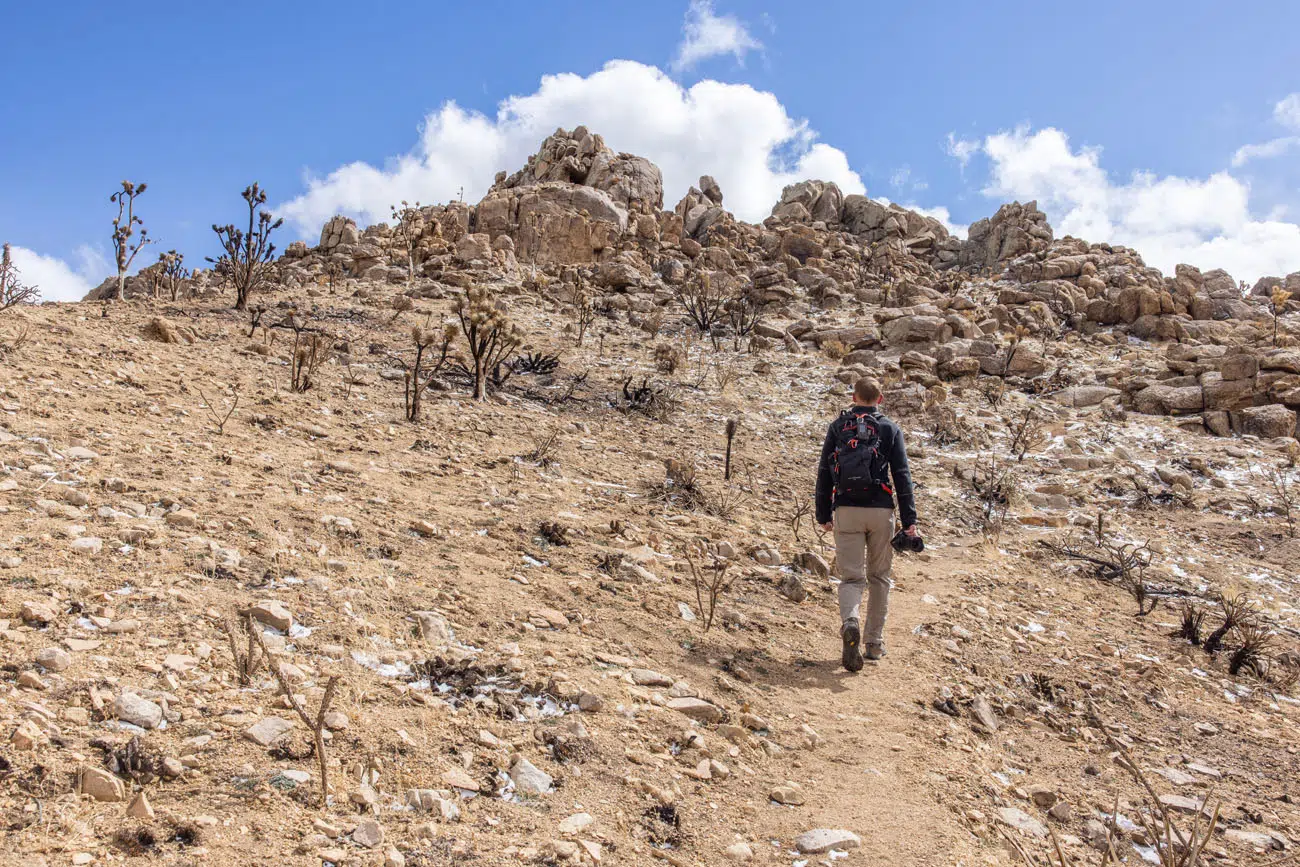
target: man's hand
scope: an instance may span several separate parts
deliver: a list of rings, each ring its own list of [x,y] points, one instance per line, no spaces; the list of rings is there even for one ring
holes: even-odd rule
[[[826,532],[832,532],[834,527],[833,522],[827,522],[819,525],[822,530]]]
[[[918,536],[918,529],[916,523],[905,528],[904,531],[905,535],[910,537],[914,537]]]

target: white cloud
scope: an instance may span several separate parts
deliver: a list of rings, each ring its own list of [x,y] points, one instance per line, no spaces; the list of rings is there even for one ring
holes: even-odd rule
[[[936,220],[945,226],[950,235],[960,238],[965,238],[969,225],[956,223],[951,219],[951,215],[947,206],[925,207],[914,204],[904,204],[903,207]]]
[[[25,285],[37,287],[43,301],[79,301],[95,286],[86,275],[95,272],[76,270],[63,260],[56,257],[43,255],[26,248],[13,246],[11,252],[13,263],[19,269],[21,282]],[[90,261],[86,252],[94,253],[90,247],[84,245],[76,251],[84,266]]]
[[[1300,147],[1300,136],[1284,136],[1259,144],[1244,145],[1235,151],[1231,160],[1231,164],[1234,168],[1238,168],[1253,160],[1269,159],[1281,156],[1294,148]]]
[[[1240,167],[1253,160],[1270,159],[1284,155],[1292,149],[1300,148],[1300,135],[1288,135],[1275,138],[1260,144],[1248,144],[1237,149],[1232,158],[1231,163],[1233,167]],[[1273,110],[1273,120],[1283,127],[1300,131],[1300,91],[1289,95],[1276,103]]]
[[[936,220],[945,226],[950,235],[960,238],[964,238],[969,226],[965,224],[957,224],[952,221],[949,209],[945,206],[925,207],[912,203],[906,203],[899,206]],[[892,203],[888,197],[875,197],[875,200],[883,204],[888,205]]]
[[[1275,104],[1273,114],[1274,120],[1285,127],[1300,130],[1300,91],[1287,96]]]
[[[949,132],[947,136],[946,153],[957,159],[962,169],[966,167],[973,155],[979,152],[981,148],[981,142],[977,140],[958,139],[953,132]]]
[[[664,176],[665,206],[670,208],[702,174],[712,174],[724,192],[726,206],[742,219],[759,222],[769,214],[785,185],[806,179],[834,180],[846,194],[866,192],[844,152],[820,142],[805,122],[792,118],[773,94],[744,85],[705,80],[684,89],[658,68],[620,59],[587,76],[561,74],[544,76],[536,93],[503,99],[494,119],[448,102],[425,119],[418,144],[410,153],[389,160],[381,169],[360,161],[345,165],[320,178],[308,178],[306,192],[276,209],[309,238],[336,212],[373,223],[390,218],[389,205],[403,199],[428,203],[453,199],[463,185],[465,201],[476,202],[488,189],[497,170],[517,170],[555,128],[581,125],[602,134],[611,148],[644,156],[659,166]]]
[[[1073,148],[1064,132],[1050,127],[1033,132],[1023,127],[986,137],[980,149],[991,160],[990,179],[982,192],[996,199],[1039,200],[1058,236],[1068,234],[1096,242],[1104,241],[1134,247],[1148,263],[1170,274],[1177,263],[1189,263],[1205,269],[1224,268],[1239,279],[1253,280],[1265,274],[1283,274],[1300,269],[1300,225],[1272,219],[1256,220],[1249,211],[1250,186],[1225,171],[1200,179],[1135,172],[1127,182],[1114,182],[1100,164],[1100,148]]]
[[[731,54],[740,64],[749,51],[762,49],[762,44],[751,35],[743,23],[733,16],[720,16],[715,14],[711,0],[692,0],[687,11],[683,27],[683,37],[672,65],[675,72],[690,68],[699,62],[713,57]]]

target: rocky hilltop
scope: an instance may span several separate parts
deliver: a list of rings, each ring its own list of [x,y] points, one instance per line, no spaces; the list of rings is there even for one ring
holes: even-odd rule
[[[1300,446],[1294,438],[1300,395],[1299,273],[1243,288],[1222,271],[1159,273],[1132,250],[1056,236],[1034,203],[1009,203],[958,240],[932,219],[812,180],[789,186],[761,226],[736,220],[709,176],[666,211],[658,169],[582,128],[554,133],[517,173],[499,176],[482,201],[406,209],[388,226],[329,220],[316,245],[290,244],[242,313],[217,272],[199,272],[176,299],[151,297],[148,275],[130,280],[127,303],[18,306],[0,317],[0,864],[337,865],[1096,864],[1125,863],[1278,865],[1300,846],[1300,647]],[[824,428],[862,374],[877,376],[909,443],[926,551],[896,558],[886,660],[854,676],[839,668],[833,544],[812,522],[809,499]]]

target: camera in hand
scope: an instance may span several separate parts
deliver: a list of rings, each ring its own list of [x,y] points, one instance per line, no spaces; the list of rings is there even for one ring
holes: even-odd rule
[[[904,531],[900,529],[891,540],[892,547],[897,551],[905,553],[921,553],[924,549],[924,541],[920,535],[910,536]]]

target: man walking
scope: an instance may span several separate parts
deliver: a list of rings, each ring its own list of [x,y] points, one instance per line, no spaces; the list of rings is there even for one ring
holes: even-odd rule
[[[887,615],[894,528],[893,512],[895,495],[906,535],[917,536],[913,490],[903,435],[897,424],[877,411],[883,394],[877,380],[862,377],[854,385],[854,405],[842,413],[829,427],[822,450],[816,486],[816,520],[826,531],[834,531],[837,564],[840,579],[839,602],[843,648],[842,662],[847,671],[858,672],[863,666],[863,648],[867,659],[878,660],[884,656],[883,631]],[[861,607],[865,584],[868,590],[865,632],[862,627]]]

